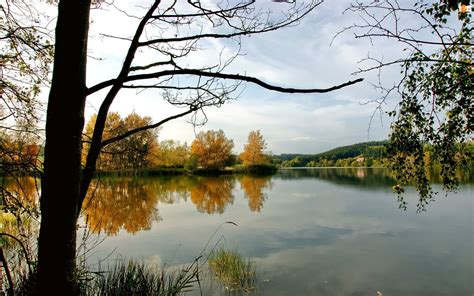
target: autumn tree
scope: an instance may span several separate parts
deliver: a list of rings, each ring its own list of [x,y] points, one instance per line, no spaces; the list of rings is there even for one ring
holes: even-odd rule
[[[128,48],[124,55],[122,66],[115,77],[94,85],[86,85],[88,53],[94,50],[88,47],[90,25],[95,25],[90,18],[91,7],[99,1],[84,0],[70,1],[52,1],[58,6],[55,29],[53,70],[47,105],[45,130],[44,167],[41,182],[41,222],[38,246],[38,294],[47,295],[53,286],[57,295],[77,295],[74,272],[76,260],[76,223],[103,148],[140,132],[154,128],[176,118],[189,115],[194,123],[202,122],[196,116],[206,107],[219,106],[238,95],[239,86],[246,81],[270,90],[288,93],[325,93],[359,82],[360,79],[325,88],[295,89],[270,84],[252,76],[228,72],[228,67],[240,54],[240,46],[243,37],[269,32],[298,24],[302,18],[315,9],[322,1],[314,0],[289,4],[283,9],[280,3],[246,0],[219,2],[150,0],[141,4],[144,12],[134,16],[127,12],[123,13],[138,20],[134,36],[107,36],[128,44]],[[121,90],[126,88],[139,90],[148,89],[162,91],[158,96],[181,110],[158,121],[128,130],[112,138],[103,138],[110,107]],[[92,94],[100,104],[84,166],[81,166],[82,156],[82,137],[86,101]],[[206,51],[207,40],[229,40],[228,46],[235,45],[234,52],[231,56],[220,55],[218,50],[213,56],[217,59],[206,64],[193,64],[195,55]],[[25,61],[38,62],[34,55],[47,51],[50,55],[52,48],[45,42],[46,46],[32,47],[25,46],[22,55],[31,54],[33,58]],[[26,4],[20,7],[21,16],[35,23],[34,17],[29,13],[34,6],[28,1],[7,1],[5,5],[16,3]],[[22,25],[11,22],[13,28],[8,32],[17,33]],[[21,82],[11,80],[17,87],[23,87]],[[17,67],[21,71],[29,71],[24,67]],[[33,95],[38,88],[33,88]],[[5,88],[2,84],[2,95]]]
[[[35,140],[28,137],[22,133],[14,132],[4,133],[0,136],[0,175],[12,177],[27,175],[38,175],[41,171],[41,160],[40,162],[41,147]]]
[[[426,205],[434,196],[428,177],[428,167],[425,156],[425,147],[432,146],[434,160],[441,164],[441,175],[444,187],[447,191],[455,189],[459,180],[456,176],[456,169],[468,166],[469,152],[464,150],[474,131],[474,63],[472,59],[474,47],[473,38],[472,14],[463,5],[469,5],[470,0],[456,1],[414,1],[409,4],[398,1],[387,0],[368,3],[356,2],[348,10],[360,15],[361,21],[346,29],[355,33],[356,38],[367,38],[373,43],[382,38],[389,41],[393,45],[400,45],[404,48],[397,57],[391,60],[382,60],[370,55],[362,61],[365,66],[358,72],[377,71],[380,78],[386,68],[394,65],[400,67],[401,78],[392,85],[376,84],[376,88],[382,92],[382,97],[374,99],[380,111],[390,98],[395,98],[398,102],[396,109],[388,112],[392,119],[389,150],[392,168],[398,183],[393,190],[399,194],[400,207],[406,208],[406,203],[403,199],[403,185],[410,183],[414,185],[419,193],[418,210],[424,210]]]
[[[266,163],[267,161],[264,151],[266,147],[266,143],[263,137],[264,136],[260,133],[261,130],[251,131],[248,136],[248,142],[244,146],[244,150],[240,157],[244,165],[249,166],[260,165]]]
[[[181,145],[179,142],[172,140],[165,140],[159,142],[157,146],[150,152],[149,156],[149,160],[151,165],[161,167],[184,167],[190,153],[189,149],[190,150],[186,144]]]
[[[232,150],[234,146],[233,141],[226,138],[224,133],[221,129],[217,131],[211,130],[205,132],[203,131],[198,134],[195,139],[192,143],[191,148],[191,153],[197,157],[198,163],[202,168],[207,169],[222,169],[225,165],[226,161],[230,158],[232,154]]]
[[[29,254],[25,254],[23,249],[19,254],[26,256],[30,255],[33,248],[31,243],[37,232],[31,230],[38,226],[30,221],[38,222],[39,211],[36,204],[30,201],[36,197],[36,186],[25,186],[29,183],[37,185],[36,180],[24,178],[25,175],[39,176],[42,164],[40,160],[41,148],[38,138],[40,130],[37,126],[42,115],[42,106],[39,100],[40,88],[48,85],[53,50],[50,33],[42,24],[46,17],[28,2],[20,1],[1,1],[0,6],[0,175],[2,179],[0,183],[0,226],[0,250],[4,239],[16,239],[11,241],[16,248],[21,249],[20,245],[26,246]],[[3,228],[8,225],[15,225],[15,227]],[[9,216],[8,222],[2,219]],[[32,263],[26,258],[27,264]],[[9,257],[12,252],[4,256]]]
[[[101,152],[97,161],[97,168],[106,170],[137,169],[147,167],[151,164],[151,156],[153,152],[157,150],[158,144],[157,137],[158,129],[148,129],[132,135],[119,141],[106,145],[101,148]],[[104,141],[112,139],[128,131],[151,123],[151,117],[143,117],[133,112],[122,119],[120,115],[116,112],[112,112],[108,115],[104,131]],[[83,158],[83,163],[90,148],[90,140],[92,136],[94,126],[98,115],[94,114],[90,119],[85,128]]]

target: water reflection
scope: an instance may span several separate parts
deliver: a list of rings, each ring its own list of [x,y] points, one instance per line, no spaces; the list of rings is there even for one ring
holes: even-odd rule
[[[371,188],[384,187],[391,187],[395,182],[391,175],[390,170],[373,168],[368,169],[364,168],[316,168],[314,169],[307,169],[285,170],[280,171],[278,176],[282,179],[286,180],[289,179],[312,179],[316,178],[340,185],[362,186]]]
[[[0,247],[11,264],[10,268],[13,275],[17,275],[31,266],[26,263],[31,262],[30,259],[34,253],[36,241],[39,231],[39,212],[38,208],[39,200],[39,187],[36,179],[32,177],[17,177],[13,178],[6,178],[0,179],[0,234]]]
[[[270,187],[271,189],[271,176],[262,177],[252,176],[244,176],[239,179],[242,190],[243,188],[245,198],[248,199],[248,206],[251,211],[256,212],[260,212],[263,207],[264,202],[267,196],[263,191],[265,188]]]
[[[224,176],[220,177],[211,177],[207,178],[201,177],[200,182],[190,189],[191,200],[196,206],[199,212],[211,214],[220,213],[218,214],[223,214],[228,204],[232,204],[234,200],[233,189],[235,186],[235,178],[231,176]]]
[[[319,179],[333,183],[338,185],[361,186],[367,189],[386,188],[390,188],[397,183],[396,182],[390,170],[386,168],[334,168],[288,169],[279,171],[277,176],[283,180],[296,179]],[[468,171],[457,171],[456,176],[461,183],[466,183],[474,181],[474,170]],[[434,167],[428,171],[428,177],[431,182],[436,184],[442,182],[441,173],[440,168]]]
[[[96,181],[91,190],[85,202],[83,210],[88,226],[93,233],[105,232],[110,235],[116,235],[122,228],[131,234],[141,230],[150,229],[152,221],[160,220],[156,206],[159,196],[156,191],[157,187],[152,185],[144,179],[124,178],[118,179],[104,179]]]
[[[160,223],[152,223],[151,229],[132,236],[124,232],[103,242],[95,258],[102,259],[108,255],[111,249],[126,257],[139,257],[149,261],[181,266],[196,257],[219,225],[226,221],[235,221],[239,227],[224,227],[220,230],[226,247],[237,249],[242,255],[255,261],[258,268],[257,285],[262,295],[375,295],[377,290],[386,295],[471,295],[474,271],[472,262],[472,185],[461,185],[457,195],[439,199],[430,206],[428,213],[416,214],[416,193],[408,191],[407,196],[410,206],[408,211],[400,211],[390,187],[392,181],[387,170],[353,168],[355,169],[327,169],[283,171],[271,178],[257,178],[249,176],[191,177],[184,176],[141,180],[157,195],[155,205],[163,219]],[[213,291],[204,290],[204,295],[226,295],[217,285]],[[441,190],[440,184],[434,184],[434,190]],[[201,295],[197,288],[196,293],[191,295]]]
[[[2,205],[9,206],[7,205],[17,206],[21,206],[23,209],[34,210],[38,208],[39,186],[38,179],[31,177],[18,177],[16,178],[7,178],[1,179],[0,190]]]
[[[228,206],[234,204],[236,184],[238,181],[247,201],[249,209],[254,212],[260,212],[266,198],[264,189],[271,185],[270,177],[234,176],[225,176],[210,177],[202,176],[180,176],[149,178],[106,178],[95,181],[84,204],[83,213],[86,222],[90,230],[94,233],[104,232],[109,235],[117,235],[121,229],[132,234],[142,230],[150,229],[153,222],[161,220],[158,208],[160,203],[165,204],[174,204],[181,201],[186,202],[190,200],[195,206],[198,212],[209,214],[223,214]]]

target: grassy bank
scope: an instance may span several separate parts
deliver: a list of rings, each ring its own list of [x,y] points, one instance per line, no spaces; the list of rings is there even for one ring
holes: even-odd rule
[[[132,176],[162,176],[185,175],[218,175],[241,174],[270,175],[276,173],[279,168],[273,165],[262,165],[248,166],[238,165],[231,167],[226,167],[222,169],[205,169],[199,168],[194,170],[190,170],[183,168],[151,168],[123,170],[99,170],[94,173],[96,177]]]
[[[206,295],[209,288],[212,290],[219,286],[222,293],[231,291],[235,295],[249,295],[257,291],[257,274],[255,262],[244,258],[236,251],[224,249],[220,249],[211,252],[207,258],[201,256],[189,264],[171,268],[161,268],[157,266],[131,260],[115,260],[103,270],[95,271],[81,269],[76,272],[76,283],[77,295],[83,296],[102,295],[126,296],[133,295],[149,295],[166,296],[185,295],[191,291],[201,291],[201,295]],[[18,280],[13,290],[13,295],[22,295],[26,296],[33,295],[36,279],[35,273],[24,273]],[[50,292],[54,295],[54,286]],[[209,285],[203,285],[206,281]]]
[[[190,174],[193,173],[183,168],[145,168],[141,169],[117,170],[98,170],[94,172],[94,176],[99,177],[104,177],[125,176],[158,176],[175,175],[179,175]]]

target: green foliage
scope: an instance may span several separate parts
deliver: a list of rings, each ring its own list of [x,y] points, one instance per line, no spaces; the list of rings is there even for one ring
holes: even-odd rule
[[[352,163],[356,166],[360,166],[361,162],[354,162],[358,156],[362,156],[376,158],[382,158],[387,156],[387,151],[388,141],[372,141],[370,142],[366,142],[345,146],[335,148],[325,152],[313,155],[284,154],[279,157],[284,160],[281,164],[282,167],[314,167],[351,166]],[[294,158],[287,158],[293,156]]]
[[[281,165],[283,167],[299,167],[304,166],[303,158],[300,156],[298,156],[292,159],[287,161],[283,161]]]
[[[314,155],[314,159],[322,159],[335,160],[358,156],[364,154],[364,156],[369,149],[375,149],[371,147],[387,147],[388,141],[373,141],[371,142],[364,142],[346,146],[338,147],[329,151]],[[379,148],[377,149],[383,149]]]
[[[252,165],[244,166],[240,172],[256,175],[270,175],[276,173],[277,169],[279,168],[275,165],[271,164],[259,164],[255,165]]]
[[[155,166],[162,167],[173,168],[184,167],[186,162],[189,157],[190,152],[188,147],[186,144],[182,145],[177,141],[171,140],[165,140],[159,142],[156,148],[151,151],[149,157],[151,161],[151,166]]]
[[[387,151],[387,147],[385,146],[368,146],[364,153],[364,156],[367,157],[377,157],[379,158],[388,156]]]
[[[198,156],[196,155],[190,155],[186,161],[184,165],[184,168],[189,171],[195,171],[198,167]]]
[[[401,97],[398,111],[389,112],[395,119],[391,127],[392,131],[390,137],[390,152],[392,163],[392,168],[399,183],[394,189],[398,194],[404,208],[405,204],[401,195],[404,184],[414,184],[420,196],[418,206],[419,210],[424,210],[425,205],[433,198],[433,192],[428,179],[427,166],[425,155],[425,145],[429,144],[432,148],[431,159],[440,163],[444,189],[448,191],[455,189],[459,181],[456,175],[456,169],[467,166],[471,156],[466,151],[462,151],[463,143],[469,141],[474,131],[474,111],[473,90],[474,80],[472,59],[473,53],[473,30],[470,13],[459,13],[457,18],[459,30],[450,32],[447,36],[440,37],[438,49],[429,54],[419,49],[412,51],[409,57],[403,62],[402,69],[404,76],[401,86],[398,90]],[[448,29],[445,25],[449,19],[453,20],[452,11],[445,3],[435,3],[420,7],[420,13],[425,17],[430,19],[434,37]]]
[[[240,161],[238,156],[233,154],[231,155],[230,155],[228,159],[226,161],[224,165],[226,167],[231,167],[237,165],[237,164],[242,161]]]
[[[398,192],[401,208],[407,207],[402,195],[404,185],[413,184],[419,194],[418,209],[422,211],[434,195],[430,185],[428,167],[435,163],[439,165],[445,191],[455,190],[459,180],[456,176],[456,170],[467,167],[471,155],[461,149],[462,144],[471,140],[474,132],[474,119],[473,84],[474,80],[472,12],[459,10],[461,4],[473,4],[470,0],[454,1],[407,1],[385,0],[366,2],[356,1],[347,9],[361,16],[361,21],[347,28],[355,33],[356,38],[367,38],[373,43],[379,38],[405,47],[397,57],[387,61],[370,55],[361,62],[369,63],[368,67],[362,67],[359,73],[376,70],[380,78],[383,69],[395,65],[400,65],[400,78],[388,87],[379,82],[376,88],[381,91],[382,97],[369,100],[377,103],[380,110],[393,95],[398,101],[397,108],[387,113],[394,118],[391,127],[389,154],[391,167],[398,182],[393,191]],[[430,151],[425,151],[428,144]]]

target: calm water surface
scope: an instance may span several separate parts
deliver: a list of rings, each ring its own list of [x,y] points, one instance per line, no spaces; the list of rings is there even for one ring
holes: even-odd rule
[[[387,171],[382,169],[303,169],[282,171],[271,177],[229,176],[211,177],[181,176],[137,179],[127,178],[101,180],[93,199],[88,201],[84,212],[91,232],[107,238],[89,254],[88,261],[92,266],[113,252],[110,258],[133,258],[169,266],[191,262],[201,251],[216,230],[211,245],[220,239],[219,243],[240,253],[257,263],[259,295],[375,295],[378,290],[385,295],[474,295],[474,232],[473,228],[474,190],[472,180],[461,185],[457,194],[438,194],[436,201],[429,204],[426,212],[416,213],[417,196],[409,190],[405,196],[408,203],[408,211],[399,210],[396,197],[391,190],[393,183]],[[205,295],[219,295],[222,293],[205,291]],[[228,220],[238,225],[224,224]]]

